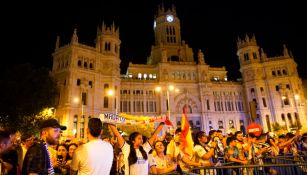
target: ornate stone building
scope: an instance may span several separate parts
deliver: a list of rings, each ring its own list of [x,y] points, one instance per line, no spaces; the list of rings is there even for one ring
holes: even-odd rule
[[[212,67],[206,63],[204,55],[200,49],[195,57],[192,48],[181,38],[180,21],[174,7],[165,10],[161,5],[155,18],[153,29],[155,34],[155,42],[151,49],[150,55],[147,59],[147,64],[137,64],[129,63],[126,75],[120,75],[120,48],[119,29],[113,24],[109,27],[103,24],[97,31],[96,46],[88,46],[78,42],[77,30],[75,30],[69,44],[60,47],[58,38],[53,56],[53,74],[57,81],[60,92],[58,100],[57,114],[62,124],[68,125],[68,132],[73,132],[77,138],[84,138],[84,129],[90,117],[96,117],[103,112],[121,112],[136,115],[156,116],[161,115],[169,115],[174,125],[180,125],[183,105],[188,104],[188,115],[190,122],[194,129],[201,130],[219,129],[225,132],[232,128],[243,131],[252,117],[263,126],[266,131],[272,130],[272,123],[277,122],[289,128],[306,121],[306,116],[304,110],[304,96],[302,83],[299,77],[294,60],[285,47],[283,55],[279,57],[268,58],[261,48],[260,52],[254,36],[251,38],[239,39],[237,43],[238,48],[237,53],[240,64],[240,69],[243,79],[238,82],[228,81],[226,67]],[[107,93],[111,88],[116,93],[109,97]],[[156,91],[157,86],[161,88],[160,92]],[[170,85],[174,89],[169,89]]]

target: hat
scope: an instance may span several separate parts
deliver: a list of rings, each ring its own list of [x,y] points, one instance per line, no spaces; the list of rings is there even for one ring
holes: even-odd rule
[[[64,126],[60,125],[56,119],[46,119],[48,120],[44,120],[41,122],[40,129],[51,127],[54,128],[60,128],[62,130],[66,130],[66,126]]]

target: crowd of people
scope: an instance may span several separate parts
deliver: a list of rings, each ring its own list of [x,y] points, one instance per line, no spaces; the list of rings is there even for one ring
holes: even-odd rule
[[[238,131],[224,135],[222,131],[218,130],[211,130],[208,134],[203,131],[200,131],[193,134],[194,144],[193,155],[189,155],[184,151],[185,141],[180,128],[177,128],[173,134],[167,132],[161,137],[158,136],[164,125],[162,121],[150,137],[143,136],[142,133],[136,132],[131,133],[127,138],[122,136],[115,125],[111,124],[107,124],[113,134],[111,137],[105,137],[102,132],[103,125],[100,119],[96,118],[91,118],[88,123],[87,131],[88,143],[73,143],[69,141],[60,142],[61,132],[67,128],[59,124],[57,120],[53,119],[48,119],[43,121],[40,126],[40,137],[36,138],[33,134],[24,133],[18,138],[16,137],[17,129],[9,128],[4,128],[0,129],[0,175],[48,175],[52,174],[65,175],[105,175],[109,174],[113,175],[134,175],[163,174],[171,172],[189,172],[192,167],[202,167],[223,166],[225,163],[234,165],[263,164],[263,158],[267,156],[290,155],[304,154],[307,149],[307,133],[303,134],[298,131],[295,133],[289,133],[277,136],[273,133],[265,133],[260,136],[251,133],[246,135],[242,132]],[[266,170],[268,174],[276,174],[275,169],[269,168]],[[201,169],[198,174],[218,174],[214,171],[208,173]]]

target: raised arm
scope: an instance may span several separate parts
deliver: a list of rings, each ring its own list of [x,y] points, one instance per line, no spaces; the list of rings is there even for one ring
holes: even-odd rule
[[[156,138],[158,133],[160,132],[163,127],[165,123],[163,122],[161,122],[152,135],[148,140],[149,144],[152,145],[153,145],[154,142]]]
[[[109,124],[110,127],[114,135],[117,137],[118,141],[119,147],[122,148],[125,142],[125,141],[118,131],[115,125],[111,124]]]

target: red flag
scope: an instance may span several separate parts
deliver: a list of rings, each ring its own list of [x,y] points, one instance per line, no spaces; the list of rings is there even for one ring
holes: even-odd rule
[[[187,105],[186,104],[183,108],[182,122],[181,127],[181,133],[183,145],[183,152],[191,157],[193,156],[193,141],[191,132],[190,127],[189,121],[186,113],[187,107]]]
[[[169,118],[169,116],[166,116],[166,117],[165,121],[164,121],[167,126],[174,127],[172,123]]]

